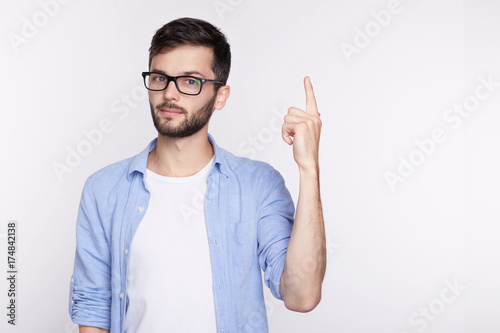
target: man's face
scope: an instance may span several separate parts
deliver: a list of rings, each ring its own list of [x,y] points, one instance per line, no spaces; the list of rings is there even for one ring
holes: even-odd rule
[[[160,135],[175,138],[187,137],[196,133],[206,126],[213,112],[217,97],[215,92],[220,85],[209,83],[204,84],[201,93],[196,96],[191,96],[180,93],[176,87],[172,80],[164,91],[149,91],[150,106],[154,124]],[[216,79],[212,69],[212,50],[206,47],[189,45],[178,47],[165,53],[161,53],[153,57],[150,71],[163,73],[172,76],[190,75],[208,79]]]

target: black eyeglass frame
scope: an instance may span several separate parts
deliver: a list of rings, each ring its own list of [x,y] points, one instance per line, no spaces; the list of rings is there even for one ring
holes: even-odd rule
[[[215,83],[223,85],[225,85],[222,81],[207,79],[188,75],[176,76],[177,77],[166,75],[168,74],[157,72],[142,72],[142,73],[144,84],[146,88],[147,89],[151,91],[162,91],[166,89],[171,81],[174,81],[176,88],[180,93],[191,96],[196,96],[200,94],[205,83]],[[199,93],[195,94],[191,94],[187,93],[181,91],[178,86],[177,81],[178,78],[192,78],[201,81]],[[155,74],[163,76],[167,78],[167,82],[166,83],[165,88],[157,90],[155,89],[151,89],[147,86],[146,81],[146,76],[151,75],[151,74]]]

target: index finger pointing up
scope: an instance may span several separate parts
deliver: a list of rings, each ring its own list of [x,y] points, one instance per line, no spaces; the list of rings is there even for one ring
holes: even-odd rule
[[[317,106],[312,84],[310,79],[307,75],[304,79],[304,84],[306,95],[306,112],[312,114],[318,114]]]

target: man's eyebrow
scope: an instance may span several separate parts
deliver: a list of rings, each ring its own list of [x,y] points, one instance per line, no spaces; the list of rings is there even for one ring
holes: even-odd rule
[[[151,68],[151,72],[161,73],[162,74],[167,75],[165,71],[153,68],[152,70]]]
[[[181,75],[196,75],[201,77],[205,77],[203,76],[205,75],[197,71],[185,71],[187,72],[182,72]]]

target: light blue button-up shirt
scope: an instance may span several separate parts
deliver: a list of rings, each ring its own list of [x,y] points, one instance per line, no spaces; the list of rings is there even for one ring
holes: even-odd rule
[[[265,283],[277,299],[282,299],[279,288],[294,217],[294,204],[280,173],[266,163],[236,156],[217,146],[212,136],[208,133],[208,138],[214,149],[215,159],[209,174],[204,206],[210,255],[217,328],[217,333],[268,332],[266,312],[264,302],[261,269]],[[157,139],[153,139],[147,148],[137,155],[106,167],[91,175],[84,185],[79,208],[76,230],[76,250],[74,268],[70,284],[69,312],[74,323],[83,326],[93,326],[107,329],[114,333],[122,333],[126,311],[127,269],[132,238],[148,207],[150,195],[144,180],[149,152],[156,147]],[[172,267],[172,274],[182,274],[178,267]],[[171,249],[173,254],[183,249]]]

